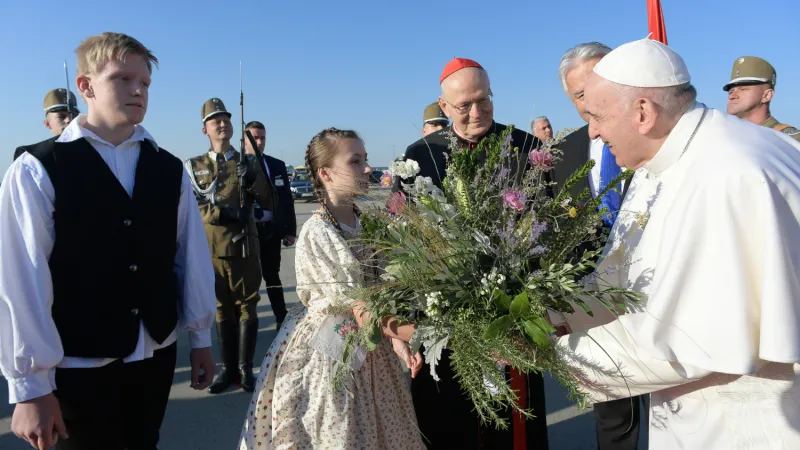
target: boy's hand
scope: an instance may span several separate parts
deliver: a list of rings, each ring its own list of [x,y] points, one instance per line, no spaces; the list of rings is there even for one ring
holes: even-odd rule
[[[210,386],[214,376],[215,370],[215,366],[210,347],[192,349],[190,353],[191,375],[191,387],[196,390],[203,390]]]
[[[68,440],[68,436],[58,400],[52,392],[50,394],[27,401],[17,403],[13,414],[11,430],[19,437],[25,440],[34,448],[40,450],[47,450],[53,447],[59,438]]]

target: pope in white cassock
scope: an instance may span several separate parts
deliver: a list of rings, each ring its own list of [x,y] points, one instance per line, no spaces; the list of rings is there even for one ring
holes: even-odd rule
[[[620,46],[597,64],[584,89],[591,138],[599,136],[609,145],[619,164],[636,171],[597,272],[597,282],[632,289],[645,295],[641,306],[602,326],[584,321],[584,330],[559,338],[557,343],[594,402],[651,393],[650,449],[800,449],[800,287],[800,144],[782,134],[699,104],[684,61],[674,50],[654,40],[640,40]]]

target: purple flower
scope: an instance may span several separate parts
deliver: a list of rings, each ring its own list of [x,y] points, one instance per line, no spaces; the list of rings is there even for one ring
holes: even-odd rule
[[[543,151],[534,150],[529,153],[529,160],[532,165],[537,168],[543,171],[548,171],[552,169],[553,158],[551,153]]]
[[[547,222],[539,222],[534,219],[534,221],[531,230],[531,234],[530,238],[531,242],[537,241],[541,234],[547,230]]]
[[[504,140],[501,147],[501,157],[505,158],[509,156],[510,156],[511,150],[510,152],[512,141],[512,135],[510,132],[504,139]]]
[[[520,211],[524,210],[526,200],[523,191],[509,191],[511,190],[503,192],[503,202],[505,206],[516,210]]]
[[[533,248],[532,248],[529,253],[532,256],[538,256],[542,255],[547,252],[547,248],[543,246],[537,246]]]
[[[392,196],[388,203],[388,207],[390,214],[395,215],[401,214],[405,208],[406,202],[406,197],[404,193],[400,192],[395,192]]]

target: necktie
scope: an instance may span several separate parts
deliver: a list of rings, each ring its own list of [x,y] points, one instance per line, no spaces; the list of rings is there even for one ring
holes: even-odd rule
[[[609,183],[621,173],[621,169],[617,164],[614,156],[607,145],[604,145],[602,155],[600,171],[600,191],[604,190]],[[603,220],[609,227],[613,225],[621,205],[621,194],[610,189],[603,198],[600,206],[601,210],[604,206],[609,213],[603,216]]]

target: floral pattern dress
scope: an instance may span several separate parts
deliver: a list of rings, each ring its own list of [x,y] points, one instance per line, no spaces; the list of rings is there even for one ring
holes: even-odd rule
[[[304,307],[290,313],[265,357],[237,448],[241,450],[262,449],[424,449],[413,406],[408,375],[404,371],[388,340],[366,354],[362,364],[344,378],[343,389],[333,390],[334,360],[327,351],[313,344],[324,323],[330,328],[331,317],[337,318],[331,332],[344,334],[356,324],[352,314],[352,301],[345,293],[364,281],[356,247],[351,245],[350,239],[358,235],[359,225],[354,229],[343,226],[343,234],[315,213],[302,228],[296,248],[297,291]]]

